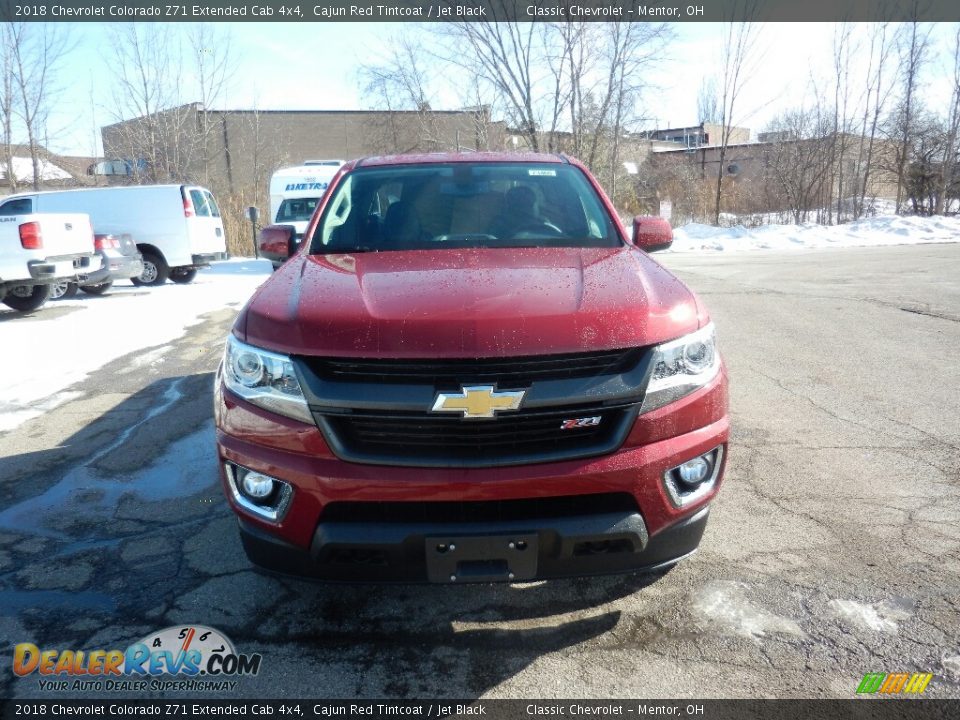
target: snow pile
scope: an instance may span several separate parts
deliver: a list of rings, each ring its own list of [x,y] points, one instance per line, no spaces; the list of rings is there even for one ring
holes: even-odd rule
[[[860,603],[854,600],[834,599],[829,602],[829,607],[832,613],[838,617],[861,629],[870,630],[878,632],[895,633],[898,629],[898,622],[911,619],[910,605],[902,600],[888,600],[876,605]]]
[[[34,176],[33,163],[31,157],[20,157],[14,156],[11,163],[13,174],[18,182],[33,182]],[[39,163],[40,181],[61,180],[66,180],[72,177],[68,172],[44,159],[41,159]]]
[[[78,396],[62,390],[94,373],[113,360],[136,351],[156,350],[140,355],[145,364],[160,362],[168,344],[183,335],[186,327],[199,323],[202,315],[226,307],[240,308],[254,291],[271,273],[271,264],[266,260],[233,259],[200,271],[193,283],[186,285],[165,284],[159,287],[135,287],[127,281],[118,282],[107,296],[99,297],[87,296],[80,292],[74,299],[50,301],[30,317],[20,316],[0,305],[0,334],[5,352],[0,355],[0,376],[5,378],[0,403],[0,432],[10,429]]]
[[[764,249],[783,250],[829,247],[855,247],[949,242],[960,242],[960,219],[949,217],[904,217],[890,215],[863,219],[846,225],[826,226],[809,223],[798,225],[767,225],[748,229],[741,225],[725,228],[693,223],[675,229],[671,252],[729,251],[760,250]]]
[[[724,631],[756,640],[767,635],[778,634],[804,638],[804,633],[796,622],[789,618],[776,615],[750,601],[747,597],[748,585],[733,581],[711,581],[693,597],[692,608],[695,615]]]

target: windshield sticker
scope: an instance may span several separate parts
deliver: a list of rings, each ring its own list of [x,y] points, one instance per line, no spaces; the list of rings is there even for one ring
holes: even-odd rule
[[[528,175],[533,176],[556,177],[556,171],[548,169],[528,169]]]

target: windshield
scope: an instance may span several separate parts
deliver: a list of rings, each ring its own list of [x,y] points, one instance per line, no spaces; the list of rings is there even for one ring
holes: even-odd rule
[[[283,200],[278,210],[275,222],[280,223],[308,221],[310,220],[317,205],[319,200],[317,197],[306,198],[288,199]]]
[[[360,168],[345,176],[329,201],[311,242],[312,253],[330,253],[478,247],[614,247],[622,244],[596,192],[580,170],[570,165],[543,163],[454,163]]]

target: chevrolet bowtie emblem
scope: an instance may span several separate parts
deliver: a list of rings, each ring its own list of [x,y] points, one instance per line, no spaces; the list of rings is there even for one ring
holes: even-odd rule
[[[432,408],[432,412],[461,412],[464,418],[494,418],[497,411],[518,410],[525,395],[526,390],[497,392],[494,386],[485,385],[483,386],[463,386],[461,393],[439,393]]]

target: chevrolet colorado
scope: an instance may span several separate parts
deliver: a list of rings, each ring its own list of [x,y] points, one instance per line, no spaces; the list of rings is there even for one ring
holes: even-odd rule
[[[607,196],[582,163],[560,155],[469,153],[377,157],[346,163],[333,178],[293,255],[254,294],[236,320],[218,373],[215,396],[216,439],[222,485],[239,522],[244,549],[253,564],[277,572],[322,578],[439,582],[518,581],[669,566],[696,550],[723,475],[728,437],[727,382],[709,314],[693,292],[647,254],[670,245],[673,231],[661,218],[636,217],[629,237]],[[294,227],[266,227],[260,240],[279,253],[293,246]]]

